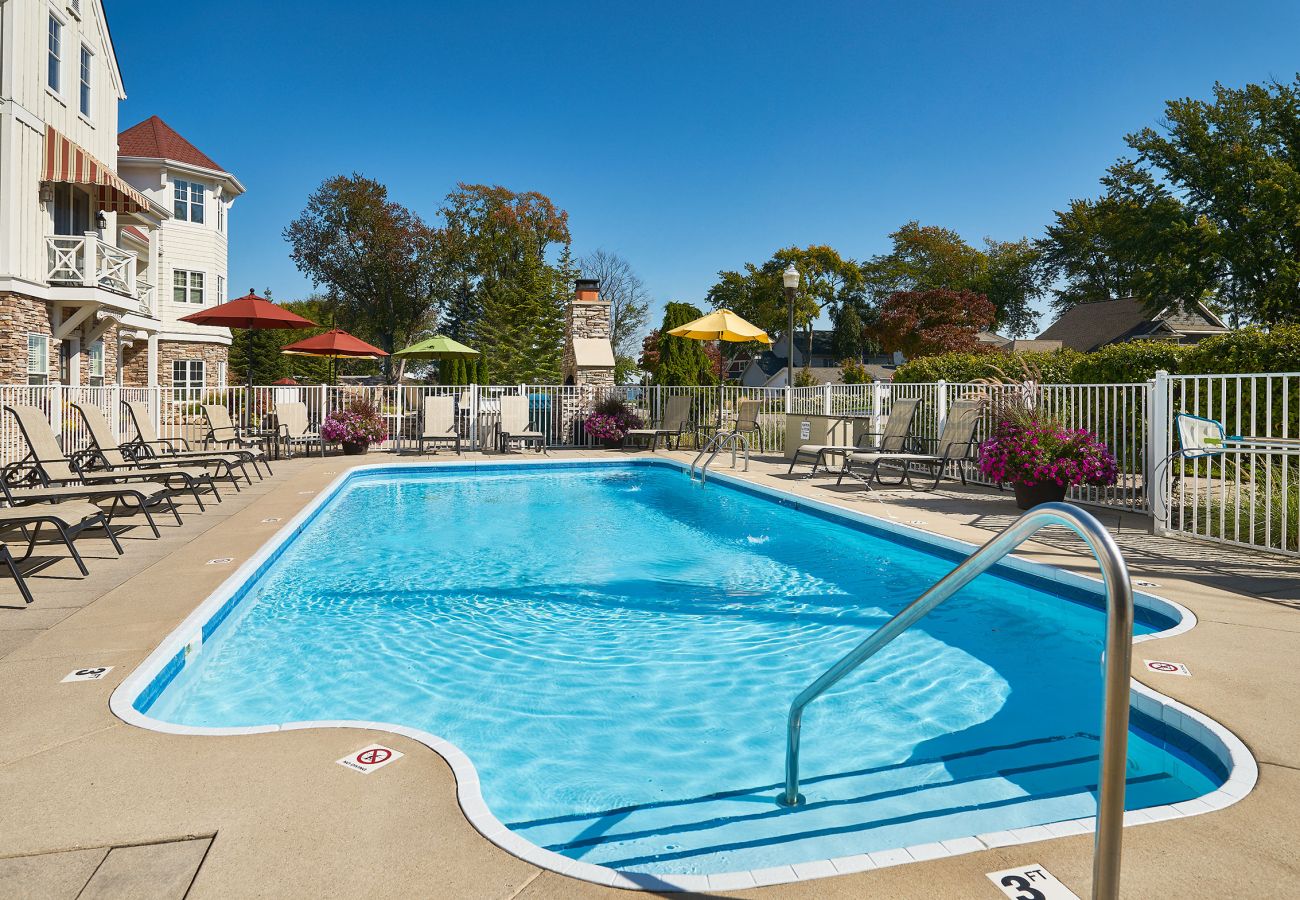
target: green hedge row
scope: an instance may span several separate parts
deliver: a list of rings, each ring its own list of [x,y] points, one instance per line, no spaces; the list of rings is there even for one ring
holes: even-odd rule
[[[1038,372],[1044,383],[1112,384],[1142,382],[1152,379],[1159,368],[1174,374],[1224,374],[1270,372],[1300,372],[1300,324],[1277,326],[1268,331],[1250,328],[1208,338],[1195,345],[1182,345],[1156,339],[1110,345],[1088,354],[1072,350],[1017,353],[949,353],[912,360],[897,369],[893,381],[902,383],[963,382],[986,378],[1023,378],[1022,361]]]

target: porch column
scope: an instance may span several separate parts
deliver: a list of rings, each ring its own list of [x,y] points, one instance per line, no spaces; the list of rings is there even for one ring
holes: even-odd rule
[[[147,342],[147,373],[146,384],[150,387],[156,387],[159,385],[158,374],[158,339],[157,334],[149,334]]]

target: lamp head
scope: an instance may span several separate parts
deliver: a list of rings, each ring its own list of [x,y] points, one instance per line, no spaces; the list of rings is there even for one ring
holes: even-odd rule
[[[784,270],[782,275],[784,287],[788,289],[793,289],[798,287],[800,278],[799,272],[792,263]]]

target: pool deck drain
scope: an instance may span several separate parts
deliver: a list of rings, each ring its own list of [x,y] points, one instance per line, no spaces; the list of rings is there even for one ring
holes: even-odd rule
[[[168,735],[124,725],[107,708],[108,694],[231,572],[228,565],[205,566],[217,555],[248,559],[269,535],[254,526],[270,516],[288,520],[347,465],[387,462],[387,454],[359,458],[300,459],[277,464],[276,475],[152,542],[133,528],[121,561],[98,538],[83,538],[93,575],[83,581],[60,552],[41,547],[54,561],[30,579],[38,601],[28,610],[0,608],[0,722],[0,872],[30,869],[35,854],[148,844],[162,835],[221,835],[208,849],[186,897],[269,895],[570,898],[631,895],[540,869],[491,845],[466,822],[457,805],[454,780],[443,759],[413,740],[386,732],[354,728],[310,729],[226,737]],[[1288,712],[1300,692],[1300,569],[1293,560],[1151,537],[1142,516],[1107,513],[1137,579],[1158,582],[1160,594],[1189,606],[1200,619],[1197,628],[1159,642],[1161,656],[1189,665],[1196,678],[1171,678],[1145,672],[1136,657],[1134,676],[1226,725],[1247,743],[1260,763],[1260,784],[1252,794],[1225,811],[1126,830],[1123,875],[1125,896],[1227,896],[1300,890],[1300,865],[1291,848],[1300,826],[1300,726]],[[768,888],[726,885],[743,895],[779,897],[999,897],[987,874],[1037,863],[1082,897],[1088,894],[1092,837],[1083,834],[904,865],[883,858],[861,872]],[[904,524],[923,516],[928,531],[968,540],[984,541],[1018,514],[1007,494],[952,487],[927,495],[905,490],[833,490],[824,482],[786,479],[783,464],[758,460],[745,478]],[[368,779],[330,763],[374,742],[405,754],[400,763]],[[1086,573],[1091,570],[1067,536],[1044,535],[1024,556]],[[87,663],[114,668],[98,681],[66,686],[59,679]],[[609,454],[551,453],[552,458]],[[689,463],[691,453],[665,454]]]

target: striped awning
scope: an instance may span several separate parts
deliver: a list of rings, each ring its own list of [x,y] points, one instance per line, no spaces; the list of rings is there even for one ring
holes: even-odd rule
[[[78,145],[47,125],[46,131],[44,165],[42,180],[48,182],[65,182],[94,186],[99,210],[123,213],[137,213],[155,210],[149,200],[119,177],[115,171],[98,160]]]

